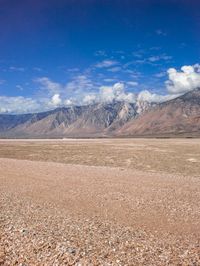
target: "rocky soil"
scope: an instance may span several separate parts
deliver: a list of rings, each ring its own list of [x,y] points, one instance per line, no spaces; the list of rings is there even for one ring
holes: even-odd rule
[[[0,165],[0,265],[75,265],[79,266],[90,265],[200,265],[200,177],[173,173],[169,174],[134,170],[123,167],[68,165],[62,163],[21,160],[1,158]]]

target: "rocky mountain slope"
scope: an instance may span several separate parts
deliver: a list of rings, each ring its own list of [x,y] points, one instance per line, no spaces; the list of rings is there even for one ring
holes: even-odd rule
[[[159,104],[152,104],[145,102],[128,103],[124,102],[100,103],[84,106],[75,106],[59,108],[47,112],[31,114],[13,115],[8,115],[4,114],[0,115],[0,137],[34,137],[38,138],[49,137],[53,138],[60,137],[92,137],[115,136],[152,136],[163,135],[196,134],[200,134],[200,89],[196,89],[175,99]]]
[[[107,135],[122,126],[128,121],[137,115],[137,106],[134,104],[122,102],[113,102],[111,103],[101,103],[85,106],[75,106],[64,108],[58,108],[52,111],[35,114],[13,115],[0,115],[0,136],[7,137],[79,137],[102,136]]]
[[[177,98],[157,105],[153,108],[151,108],[135,119],[130,121],[123,126],[117,130],[117,135],[140,135],[167,135],[174,134],[172,135],[187,134],[200,134],[200,88],[187,93],[184,95]]]

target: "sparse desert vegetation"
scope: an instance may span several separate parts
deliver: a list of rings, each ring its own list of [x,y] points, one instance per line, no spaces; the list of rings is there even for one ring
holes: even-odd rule
[[[0,140],[0,202],[1,206],[0,235],[1,239],[0,252],[0,264],[5,265],[171,265],[199,265],[200,261],[200,202],[200,141],[196,139],[96,139],[86,140],[23,140]]]

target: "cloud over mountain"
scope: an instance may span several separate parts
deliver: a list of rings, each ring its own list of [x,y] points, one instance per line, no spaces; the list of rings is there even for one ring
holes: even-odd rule
[[[138,91],[137,94],[133,88],[140,89],[140,84],[134,80],[125,82],[116,82],[112,85],[102,85],[86,74],[76,74],[68,83],[64,84],[53,81],[47,77],[41,77],[33,80],[37,83],[42,93],[42,97],[22,97],[24,96],[9,97],[1,96],[0,99],[1,100],[0,113],[21,113],[43,111],[52,109],[59,106],[80,105],[84,105],[101,102],[123,101],[133,103],[137,101],[152,102],[163,102],[177,97],[200,86],[200,67],[197,63],[196,65],[182,66],[180,72],[174,68],[169,68],[167,72],[168,76],[168,79],[165,83],[166,93],[159,94],[146,89]],[[109,62],[106,60],[102,62],[101,66],[111,66],[117,62]],[[108,81],[114,81],[113,79]]]
[[[191,66],[190,65],[181,67],[181,71],[177,71],[175,68],[171,68],[167,71],[169,76],[169,80],[166,83],[167,88],[170,94],[181,94],[194,89],[198,87],[200,87],[200,68],[198,64]]]
[[[59,106],[62,102],[62,101],[59,94],[55,94],[52,98],[51,101],[52,105],[56,107]]]
[[[138,100],[140,100],[150,102],[161,102],[169,100],[177,97],[183,94],[196,88],[200,87],[200,67],[199,63],[194,65],[190,65],[181,67],[181,71],[178,71],[174,68],[172,68],[168,69],[167,73],[168,75],[168,79],[165,83],[167,91],[167,95],[161,95],[153,93],[147,90],[141,91],[138,96]]]
[[[120,101],[131,102],[135,102],[136,98],[136,96],[134,93],[128,92],[126,91],[126,87],[124,83],[120,82],[117,83],[116,83],[112,86],[101,86],[98,93],[95,93],[87,95],[84,97],[83,102],[86,104],[88,104],[96,102],[105,102]]]

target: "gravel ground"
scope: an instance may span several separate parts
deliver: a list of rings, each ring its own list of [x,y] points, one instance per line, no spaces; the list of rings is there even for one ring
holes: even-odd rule
[[[82,140],[68,139],[66,140],[0,140],[0,158],[5,158],[22,159],[36,161],[58,162],[68,164],[78,164],[92,166],[97,166],[120,167],[149,172],[172,173],[170,174],[178,173],[182,175],[193,176],[199,176],[200,172],[200,139],[88,139]]]
[[[175,174],[154,173],[116,167],[110,167],[71,165],[52,162],[43,162],[1,158],[0,163],[0,261],[0,265],[74,265],[78,266],[89,265],[194,265],[200,265],[200,177]]]

